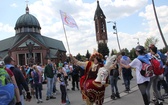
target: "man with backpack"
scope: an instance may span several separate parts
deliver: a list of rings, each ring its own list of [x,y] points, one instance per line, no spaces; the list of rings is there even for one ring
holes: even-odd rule
[[[27,94],[26,96],[26,100],[29,101],[31,100],[31,96],[29,90],[28,85],[23,75],[19,69],[15,67],[14,66],[14,62],[15,62],[13,58],[10,56],[6,56],[8,57],[5,57],[4,61],[6,68],[11,70],[13,73],[15,77],[18,88],[19,88],[21,101],[22,105],[24,105],[24,100],[22,92],[23,88],[24,88]]]
[[[161,96],[161,93],[159,92],[157,87],[159,79],[159,75],[162,75],[164,71],[163,72],[162,66],[163,68],[163,62],[162,62],[160,54],[159,54],[156,46],[152,44],[149,46],[150,53],[149,54],[151,57],[151,63],[153,67],[154,74],[150,79],[149,85],[148,89],[150,90],[151,84],[154,92],[154,94],[155,98],[153,100],[155,104],[156,105],[163,105],[163,100]],[[149,96],[149,101],[150,99],[150,94]],[[160,63],[157,63],[158,62]],[[160,67],[157,67],[158,66]]]
[[[148,84],[149,86],[150,77],[145,77],[140,73],[142,68],[142,62],[140,61],[146,62],[144,63],[150,64],[149,58],[148,58],[146,54],[145,49],[143,46],[139,45],[134,49],[136,50],[136,54],[138,57],[136,58],[130,63],[128,65],[124,64],[121,62],[120,63],[121,66],[128,69],[128,68],[132,68],[131,67],[136,69],[136,74],[137,84],[140,91],[145,105],[149,105],[150,104],[150,100],[148,99],[149,95]]]
[[[1,104],[10,105],[15,105],[16,102],[16,105],[21,105],[20,99],[20,95],[19,92],[15,78],[13,74],[9,69],[3,67],[5,66],[3,61],[0,61],[0,91],[1,89],[0,96],[0,102]],[[8,92],[10,94],[7,94]],[[16,96],[16,101],[15,99]],[[7,90],[7,93],[6,92]]]

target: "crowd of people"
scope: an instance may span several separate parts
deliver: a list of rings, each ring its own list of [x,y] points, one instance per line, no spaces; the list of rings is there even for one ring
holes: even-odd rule
[[[38,103],[42,103],[44,99],[44,97],[42,97],[43,84],[45,84],[47,85],[46,94],[46,100],[55,99],[56,99],[56,91],[59,90],[61,91],[61,102],[63,105],[66,104],[66,91],[69,90],[70,90],[68,86],[70,82],[67,80],[72,81],[72,86],[71,90],[75,91],[75,89],[79,90],[79,79],[82,75],[84,70],[83,69],[82,67],[65,62],[57,64],[56,64],[49,59],[48,58],[48,63],[45,65],[40,65],[39,63],[19,66],[14,65],[15,61],[11,56],[7,56],[2,63],[0,61],[0,68],[5,68],[5,70],[9,75],[15,87],[15,95],[16,99],[12,100],[9,104],[10,105],[24,105],[25,102],[23,101],[31,101],[32,96],[33,97],[36,98],[37,102]],[[60,90],[56,88],[56,84],[57,82],[60,86]]]
[[[38,63],[34,64],[18,66],[14,66],[15,60],[10,56],[5,57],[3,66],[0,62],[0,68],[5,67],[7,72],[10,76],[15,87],[15,95],[16,99],[11,101],[10,103],[16,103],[8,105],[24,105],[24,100],[31,101],[31,98],[34,97],[37,99],[37,103],[42,103],[45,97],[42,97],[43,83],[46,83],[47,87],[45,100],[49,101],[51,99],[56,99],[56,93],[58,89],[56,88],[56,84],[59,84],[61,93],[61,104],[66,105],[67,101],[67,90],[75,91],[76,90],[81,90],[82,95],[84,100],[87,93],[83,91],[84,85],[84,81],[87,75],[87,79],[94,79],[97,77],[97,73],[100,67],[102,67],[106,63],[106,59],[103,61],[100,55],[94,58],[92,55],[93,66],[89,61],[83,62],[76,60],[70,53],[71,62],[60,62],[56,64],[49,59],[47,64],[43,66]],[[111,99],[115,100],[116,98],[120,98],[120,91],[118,88],[117,83],[121,76],[123,77],[123,84],[125,88],[125,92],[129,93],[131,91],[130,82],[133,77],[132,74],[132,69],[135,69],[136,73],[137,84],[142,95],[143,100],[145,105],[150,105],[152,100],[156,105],[163,105],[164,97],[168,96],[168,60],[163,59],[163,54],[158,50],[156,46],[152,44],[149,47],[149,51],[148,53],[144,47],[139,45],[135,49],[137,56],[138,57],[131,61],[124,51],[117,55],[116,63],[115,63],[110,71],[109,76],[109,83],[111,87]],[[149,64],[152,57],[154,57],[159,60],[163,67],[164,71],[161,75],[157,75],[153,74],[153,76],[147,77],[143,76],[141,73],[142,66],[142,62]],[[151,100],[150,95],[150,89],[152,85],[153,93],[154,96]],[[160,89],[164,87],[165,94],[161,95]],[[70,89],[68,81],[72,81],[72,85],[71,89]],[[103,57],[107,59],[107,56]],[[89,69],[91,66],[91,72]],[[86,72],[87,68],[89,70]]]

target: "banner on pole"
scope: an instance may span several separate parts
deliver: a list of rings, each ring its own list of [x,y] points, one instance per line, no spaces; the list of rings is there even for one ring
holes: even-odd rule
[[[74,19],[73,18],[73,17],[66,13],[60,10],[60,13],[63,24],[64,24],[72,28],[76,28],[74,27],[78,28],[78,27]]]

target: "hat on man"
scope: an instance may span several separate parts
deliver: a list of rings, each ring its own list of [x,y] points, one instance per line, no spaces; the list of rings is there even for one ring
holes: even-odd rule
[[[7,56],[6,58],[5,56],[4,63],[6,64],[10,64],[12,62],[10,61],[15,61],[11,56]]]
[[[134,49],[137,51],[141,53],[145,53],[146,50],[143,46],[139,45]]]

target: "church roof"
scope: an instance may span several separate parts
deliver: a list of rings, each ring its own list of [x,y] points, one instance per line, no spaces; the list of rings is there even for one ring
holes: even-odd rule
[[[66,50],[62,41],[61,41],[54,39],[44,36],[40,35],[30,35],[33,37],[43,45],[48,48],[49,48],[50,52],[50,58],[55,58],[54,55],[59,50],[65,52],[66,52]],[[10,50],[12,48],[23,39],[25,39],[23,38],[27,36],[23,35],[19,35],[23,37],[20,37],[16,36],[8,38],[4,40],[0,41],[0,49],[1,47],[0,52],[0,57],[3,57],[7,55],[8,54],[8,50]],[[13,43],[14,41],[15,40],[16,43]]]
[[[4,51],[8,51],[12,46],[13,45],[13,41],[14,37],[11,37],[0,41],[0,53]]]
[[[94,17],[94,21],[96,18],[104,17],[102,18],[106,18],[101,8],[100,9],[99,1],[97,1],[97,6]]]
[[[23,27],[37,27],[41,29],[39,22],[36,17],[30,14],[29,13],[29,9],[27,5],[26,10],[26,14],[24,14],[18,18],[17,22],[16,22],[14,30],[15,29]]]
[[[58,40],[54,39],[44,36],[43,37],[43,38],[47,46],[52,49],[56,49],[66,52],[66,50],[63,44],[63,42]]]
[[[50,53],[46,55],[46,57],[47,59],[52,58],[58,58],[56,55],[56,54],[58,51],[59,50],[51,49],[50,48]]]

